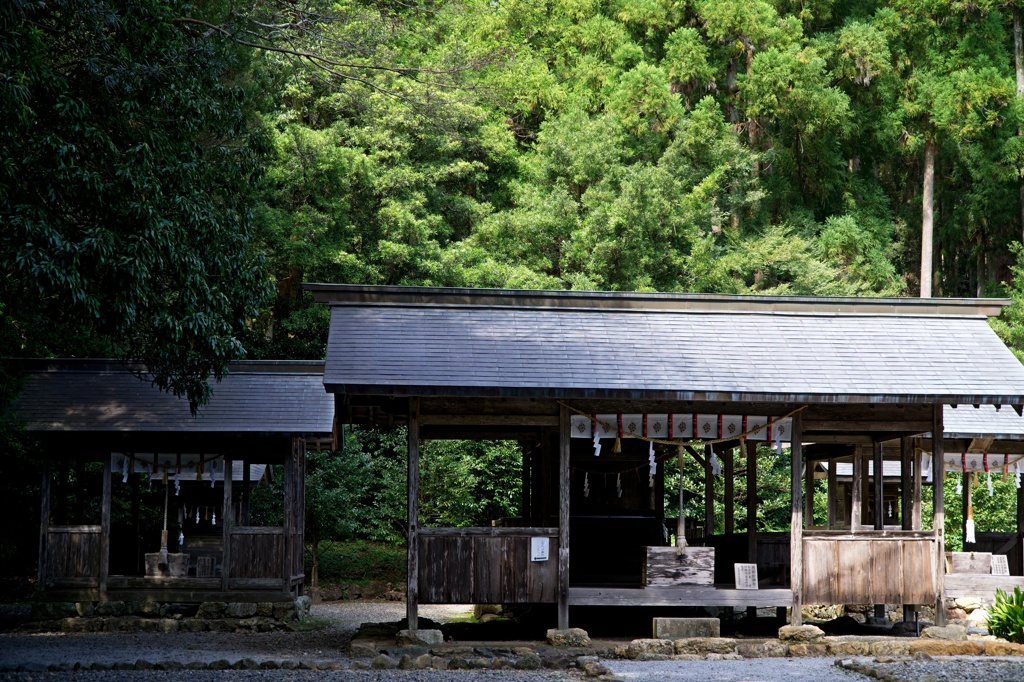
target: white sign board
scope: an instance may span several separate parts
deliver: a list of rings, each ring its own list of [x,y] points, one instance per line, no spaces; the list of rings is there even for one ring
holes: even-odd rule
[[[735,580],[736,589],[741,590],[758,590],[758,581],[757,564],[737,563],[734,564]]]
[[[997,575],[1008,576],[1010,575],[1008,566],[1007,555],[993,554],[991,558],[991,575]]]
[[[549,554],[550,538],[546,537],[533,537],[531,540],[531,561],[537,562],[548,560]]]

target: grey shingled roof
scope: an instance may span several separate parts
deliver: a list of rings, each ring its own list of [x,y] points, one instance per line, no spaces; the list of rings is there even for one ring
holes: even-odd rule
[[[222,381],[211,385],[212,397],[195,418],[191,416],[187,401],[157,389],[148,382],[137,378],[124,367],[110,361],[66,360],[51,363],[41,362],[27,369],[24,390],[15,403],[14,411],[29,431],[116,432],[136,431],[147,432],[330,434],[333,420],[333,398],[323,390],[323,362],[232,362],[228,375]]]
[[[955,409],[948,405],[944,409],[944,437],[961,439],[990,438],[997,440],[1024,440],[1024,417],[1019,416],[1014,410],[1007,408],[996,410],[995,405],[980,405],[976,408],[969,405],[960,405]]]
[[[904,315],[896,302],[885,312],[819,312],[804,299],[806,312],[749,309],[729,310],[727,301],[717,303],[719,310],[650,308],[614,309],[605,301],[601,306],[473,305],[470,294],[459,305],[389,302],[385,291],[376,302],[363,303],[366,297],[346,300],[344,290],[333,307],[324,382],[328,390],[356,394],[485,395],[692,400],[756,400],[786,402],[895,402],[1024,403],[1024,368],[991,330],[983,315],[969,313],[925,312],[908,304]]]

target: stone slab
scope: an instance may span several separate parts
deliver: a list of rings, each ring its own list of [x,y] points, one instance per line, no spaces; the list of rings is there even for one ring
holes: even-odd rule
[[[653,638],[658,639],[669,639],[674,640],[692,638],[715,638],[720,637],[720,620],[716,618],[653,618]]]

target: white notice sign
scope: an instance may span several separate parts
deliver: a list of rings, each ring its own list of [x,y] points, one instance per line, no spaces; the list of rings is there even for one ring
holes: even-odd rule
[[[991,558],[991,575],[999,575],[1008,576],[1010,575],[1008,566],[1007,555],[993,554]]]
[[[758,590],[758,581],[757,564],[736,563],[734,566],[736,590]]]
[[[533,537],[531,540],[531,561],[537,562],[549,560],[549,552],[550,538],[546,537]]]

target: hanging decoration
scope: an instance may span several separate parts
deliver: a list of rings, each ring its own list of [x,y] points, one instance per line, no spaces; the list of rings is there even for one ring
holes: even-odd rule
[[[679,512],[677,522],[676,547],[677,556],[681,556],[685,547],[687,546],[685,532],[685,507],[683,478],[684,462],[685,458],[684,451],[684,447],[681,443],[677,449],[677,455],[680,473],[679,500]]]
[[[994,495],[993,485],[991,472],[989,466],[988,457],[989,457],[987,453],[983,455],[984,463],[984,469],[986,473],[987,481],[987,486],[989,497],[993,497]]]
[[[616,483],[617,497],[621,498],[623,493],[621,483],[621,472],[616,477]]]
[[[648,464],[649,470],[649,475],[648,479],[649,487],[653,489],[654,485],[657,463],[653,440],[649,444]]]
[[[1014,463],[1014,468],[1015,488],[1020,490],[1021,484],[1020,461]]]
[[[589,472],[585,473],[583,490],[583,494],[585,498],[589,497],[590,490],[589,485]]]

